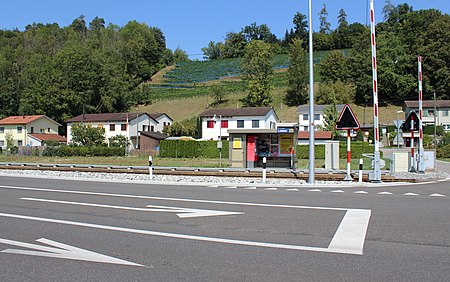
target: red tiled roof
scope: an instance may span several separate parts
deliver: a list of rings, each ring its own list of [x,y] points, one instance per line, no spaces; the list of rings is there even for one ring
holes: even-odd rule
[[[332,136],[332,132],[328,131],[315,131],[315,135],[314,133],[315,139],[330,139],[331,141]],[[309,139],[309,131],[299,131],[298,134],[298,139]]]
[[[67,123],[76,122],[126,122],[127,118],[130,120],[134,119],[139,115],[143,115],[147,113],[138,113],[132,112],[134,113],[111,113],[89,114],[82,114],[73,118],[66,120]]]
[[[41,141],[45,141],[52,140],[60,142],[66,142],[66,138],[57,134],[50,134],[38,133],[29,134],[29,135],[36,139]]]
[[[35,115],[31,116],[10,116],[1,120],[0,119],[0,123],[1,125],[18,124],[27,124],[31,122],[40,118],[44,117],[44,115]]]

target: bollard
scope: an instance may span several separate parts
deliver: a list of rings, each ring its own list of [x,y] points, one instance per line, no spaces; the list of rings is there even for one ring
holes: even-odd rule
[[[149,170],[150,180],[154,179],[153,178],[153,173],[152,160],[152,156],[149,156]]]
[[[362,183],[362,177],[363,163],[363,159],[359,159],[359,175],[358,182],[361,183]]]
[[[263,157],[263,176],[262,174],[263,178],[263,183],[266,183],[266,161],[267,161],[266,157]]]

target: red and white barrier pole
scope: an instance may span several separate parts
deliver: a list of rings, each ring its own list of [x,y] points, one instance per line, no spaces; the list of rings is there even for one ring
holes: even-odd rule
[[[373,172],[369,175],[369,179],[374,182],[381,182],[380,158],[379,143],[380,139],[379,135],[378,108],[377,70],[376,50],[375,31],[375,22],[374,1],[372,0],[370,2],[370,10],[371,32],[371,38],[372,56],[373,90],[374,119],[374,163]]]
[[[347,132],[347,173],[345,178],[343,179],[346,181],[351,181],[353,180],[350,174],[350,170],[351,154],[351,140],[350,129],[348,129]]]
[[[423,139],[423,102],[422,81],[422,58],[420,55],[418,58],[418,74],[419,96],[419,134],[418,163],[418,172],[423,173],[425,172],[424,156]]]
[[[410,137],[411,156],[410,160],[411,162],[411,166],[409,172],[416,172],[415,164],[414,147],[414,116],[411,116],[411,139]]]

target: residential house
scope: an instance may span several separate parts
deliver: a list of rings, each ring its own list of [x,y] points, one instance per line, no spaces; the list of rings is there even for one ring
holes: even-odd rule
[[[423,125],[434,125],[436,121],[437,126],[442,126],[445,131],[450,131],[450,100],[437,100],[436,102],[433,100],[423,100],[422,105]],[[419,101],[405,101],[404,106],[405,118],[409,116],[410,112],[413,111],[419,116]],[[435,111],[435,106],[436,108],[436,114]]]
[[[165,127],[169,126],[173,123],[173,119],[168,115],[165,113],[150,113],[149,116],[158,122],[155,128],[150,128],[150,132],[160,132],[162,133]]]
[[[41,145],[40,142],[36,142],[32,134],[41,134],[40,139],[44,138],[42,134],[45,134],[46,138],[53,138],[58,139],[58,128],[62,125],[44,115],[33,115],[29,116],[11,116],[0,120],[0,147],[6,148],[7,142],[6,140],[8,136],[11,136],[15,146],[32,146]]]
[[[105,129],[105,134],[106,140],[108,143],[109,138],[120,135],[126,136],[131,141],[133,148],[138,148],[139,140],[139,131],[151,131],[152,128],[156,128],[158,122],[146,113],[101,113],[99,114],[82,114],[76,117],[66,120],[67,126],[67,142],[68,144],[72,142],[72,125],[82,123],[94,127],[100,127]]]
[[[302,105],[298,106],[297,111],[299,115],[299,131],[309,131],[309,114],[310,110],[308,104],[304,104],[306,105]],[[331,105],[314,105],[314,119],[315,131],[320,130],[324,127],[324,123],[325,119],[324,114],[325,110]],[[345,105],[341,104],[337,105],[336,106],[336,110],[338,114],[340,113]]]
[[[67,143],[66,142],[66,138],[63,136],[55,134],[37,133],[33,133],[35,134],[28,134],[29,139],[29,143],[27,143],[31,146],[42,146],[45,141],[54,141],[63,144]]]
[[[275,129],[278,121],[278,117],[273,108],[269,107],[248,107],[244,108],[233,108],[209,109],[200,114],[202,126],[202,139],[209,140],[228,140],[229,136],[228,130],[233,129]]]

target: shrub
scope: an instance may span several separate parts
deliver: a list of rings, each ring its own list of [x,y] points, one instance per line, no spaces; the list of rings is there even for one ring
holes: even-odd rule
[[[195,157],[196,158],[219,158],[219,150],[217,147],[217,141],[210,141],[178,140],[163,140],[160,144],[160,157],[185,158]],[[222,158],[228,158],[228,141],[222,141]]]
[[[446,145],[441,147],[437,149],[437,155],[436,153],[437,158],[450,158],[450,144],[448,145]]]

